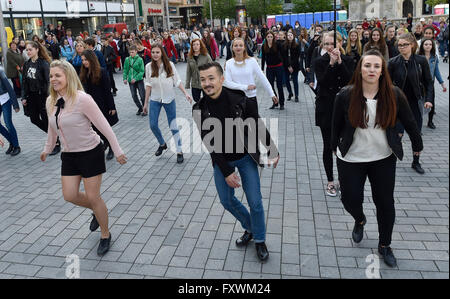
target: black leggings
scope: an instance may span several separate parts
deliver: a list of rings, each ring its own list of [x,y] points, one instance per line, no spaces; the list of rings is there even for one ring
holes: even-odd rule
[[[330,182],[334,181],[333,170],[333,154],[331,146],[331,128],[324,127],[320,127],[323,141],[323,155],[322,155],[324,167],[327,175],[328,182]]]
[[[27,99],[27,104],[26,109],[32,123],[46,133],[47,133],[48,129],[48,118],[46,108],[46,95],[32,94]]]
[[[376,207],[376,212],[379,234],[379,244],[383,246],[390,246],[395,219],[394,193],[396,166],[396,158],[393,154],[387,158],[373,162],[355,163],[346,162],[338,158],[337,165],[341,191],[341,200],[346,211],[352,215],[356,222],[362,222],[364,219],[363,207],[364,195],[364,187],[367,176],[371,185],[373,201]]]

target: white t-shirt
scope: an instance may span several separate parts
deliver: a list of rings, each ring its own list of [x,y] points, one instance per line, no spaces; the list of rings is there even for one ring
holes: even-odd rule
[[[390,156],[392,152],[387,140],[386,131],[378,127],[374,127],[376,115],[377,100],[371,99],[367,99],[366,106],[367,104],[367,114],[369,118],[368,121],[367,128],[364,129],[360,128],[356,128],[353,138],[353,142],[344,158],[338,148],[337,150],[337,157],[344,161],[353,163],[364,162],[371,162],[384,159]]]
[[[169,104],[174,100],[176,95],[175,92],[177,87],[181,86],[182,83],[176,68],[174,64],[170,60],[170,64],[173,72],[173,76],[167,78],[167,74],[164,69],[164,65],[162,62],[159,71],[159,77],[151,77],[152,70],[151,69],[151,63],[148,63],[145,68],[146,76],[144,80],[145,86],[148,86],[152,88],[151,91],[150,100],[155,101],[161,102],[165,104]]]
[[[275,95],[269,81],[267,79],[255,58],[248,58],[243,62],[236,62],[234,57],[226,62],[225,73],[224,75],[225,79],[224,86],[231,89],[241,90],[245,93],[248,98],[256,97],[256,89],[252,90],[248,90],[248,85],[256,85],[255,81],[255,77],[257,77],[259,81],[270,96],[270,97],[274,97]]]

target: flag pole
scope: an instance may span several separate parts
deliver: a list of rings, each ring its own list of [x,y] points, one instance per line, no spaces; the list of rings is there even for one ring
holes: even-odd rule
[[[336,24],[337,19],[336,2],[336,0],[334,0],[334,28],[335,26],[334,31],[334,48],[336,48],[337,42],[337,22]]]

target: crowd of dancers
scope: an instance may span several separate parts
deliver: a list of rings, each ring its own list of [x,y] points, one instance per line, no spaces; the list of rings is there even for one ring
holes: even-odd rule
[[[328,196],[340,196],[345,209],[355,220],[352,238],[355,243],[361,242],[367,220],[363,212],[364,184],[369,177],[376,209],[379,232],[379,252],[389,266],[396,267],[396,259],[390,246],[395,219],[394,194],[396,161],[403,158],[402,139],[405,129],[410,138],[413,151],[412,169],[421,174],[426,173],[420,162],[420,154],[424,147],[421,135],[424,115],[428,114],[427,126],[435,130],[434,116],[436,109],[434,83],[436,78],[445,93],[446,87],[439,69],[439,61],[448,59],[448,25],[444,19],[436,24],[422,19],[414,25],[409,17],[406,23],[395,24],[385,20],[342,25],[333,23],[327,28],[317,23],[306,29],[297,24],[278,24],[271,28],[264,26],[214,28],[195,27],[191,30],[179,29],[159,32],[151,28],[141,32],[123,32],[107,36],[98,31],[90,35],[86,32],[76,36],[60,27],[47,31],[44,40],[35,35],[30,42],[14,38],[8,49],[6,71],[0,69],[0,101],[5,127],[0,124],[0,132],[10,144],[5,154],[16,156],[21,152],[17,132],[12,121],[12,110],[20,112],[19,98],[26,116],[32,123],[47,134],[48,138],[40,158],[44,162],[49,155],[61,154],[62,191],[66,201],[92,210],[91,230],[102,229],[98,255],[106,254],[111,244],[111,234],[108,228],[108,211],[100,193],[102,175],[106,170],[105,157],[125,164],[127,159],[112,129],[119,120],[114,98],[118,89],[113,73],[123,71],[123,85],[128,85],[138,116],[149,116],[149,126],[159,145],[154,155],[160,156],[168,147],[159,127],[159,115],[163,107],[176,145],[177,163],[183,163],[182,141],[177,123],[175,88],[179,88],[188,102],[193,104],[193,116],[205,144],[209,149],[214,169],[214,179],[221,203],[241,224],[246,231],[236,242],[236,246],[246,246],[253,238],[258,258],[263,261],[268,258],[269,252],[265,243],[265,220],[257,166],[277,166],[280,156],[268,131],[259,120],[257,88],[263,88],[271,98],[270,109],[286,110],[286,101],[301,102],[299,95],[299,73],[315,94],[315,124],[319,127],[323,140],[323,163],[328,181],[324,190]],[[217,119],[225,127],[227,119],[254,120],[254,126],[237,125],[236,132],[211,136],[211,128],[204,128],[209,119]],[[240,187],[240,179],[249,204],[249,211],[234,195],[234,189]],[[186,63],[186,82],[182,82],[175,65],[181,62]],[[268,149],[269,157],[264,163],[261,159],[259,143]],[[333,170],[334,158],[337,162],[338,178],[336,182]],[[257,145],[252,147],[250,143],[251,137],[256,137]],[[79,191],[82,180],[86,191]],[[245,151],[237,150],[241,141]],[[219,63],[225,57],[224,65]]]

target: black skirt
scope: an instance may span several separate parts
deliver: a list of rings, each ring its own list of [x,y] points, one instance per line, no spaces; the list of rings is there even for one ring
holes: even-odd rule
[[[103,144],[102,142],[95,148],[91,150],[82,152],[62,152],[61,155],[62,164],[61,169],[61,176],[80,176],[83,178],[88,178],[96,176],[102,174],[106,172],[105,157]]]

